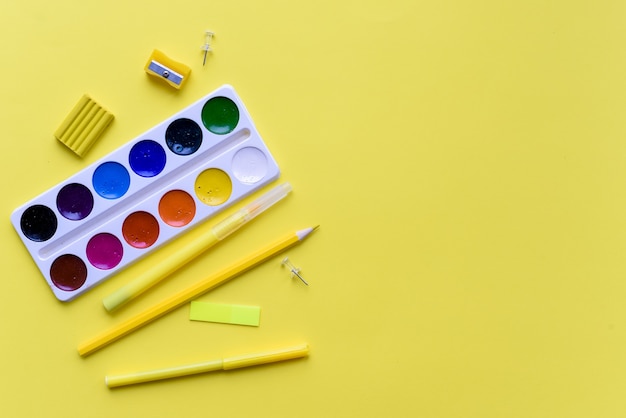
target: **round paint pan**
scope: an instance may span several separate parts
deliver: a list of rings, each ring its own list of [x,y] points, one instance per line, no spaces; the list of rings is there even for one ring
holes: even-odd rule
[[[161,219],[168,225],[175,227],[182,227],[189,224],[195,216],[196,212],[196,205],[193,197],[183,190],[173,190],[166,193],[160,200],[158,209]]]
[[[177,155],[186,156],[195,153],[200,147],[202,143],[202,131],[199,125],[195,122],[186,118],[182,118],[176,120],[169,125],[165,134],[166,143],[169,149]]]
[[[85,219],[92,211],[94,204],[93,196],[90,190],[82,184],[76,183],[72,183],[64,186],[58,193],[56,201],[58,210],[61,215],[67,219],[75,221]]]
[[[164,169],[166,162],[166,155],[162,146],[156,142],[151,140],[142,140],[135,144],[131,149],[129,156],[129,163],[133,171],[138,175],[142,177],[154,177],[160,174]]]
[[[97,167],[92,177],[92,181],[93,187],[96,193],[103,198],[112,200],[117,199],[125,195],[129,188],[130,184],[130,176],[127,169],[120,163],[110,161],[112,162],[106,162]]]
[[[218,135],[224,135],[233,131],[238,124],[240,116],[238,107],[232,100],[226,97],[218,96],[212,98],[205,103],[202,109],[201,116],[202,121],[205,127],[211,132]]]
[[[50,270],[50,277],[54,285],[58,288],[65,291],[74,291],[80,288],[85,282],[87,278],[87,267],[81,258],[72,254],[66,254],[57,258],[52,264]]]
[[[97,268],[103,270],[109,270],[115,267],[121,262],[123,255],[123,249],[122,244],[118,238],[114,235],[109,233],[99,233],[90,239],[87,245],[86,252],[87,258],[92,265]]]
[[[20,221],[20,228],[25,237],[34,242],[43,242],[49,240],[56,232],[58,225],[58,221],[56,216],[50,208],[44,205],[33,205],[26,209],[21,216]]]
[[[134,248],[143,249],[149,248],[151,246],[157,241],[160,231],[159,225],[157,220],[152,214],[142,211],[131,213],[124,221],[122,227],[122,233],[126,242]]]
[[[222,204],[228,200],[232,193],[232,182],[228,174],[221,170],[216,168],[210,168],[200,173],[195,181],[195,189],[196,195],[200,201],[209,206],[217,206]]]
[[[268,161],[266,156],[260,149],[253,147],[246,147],[239,150],[234,156],[232,162],[232,167],[233,175],[241,182],[247,184],[253,184],[259,182],[267,175],[268,169]]]

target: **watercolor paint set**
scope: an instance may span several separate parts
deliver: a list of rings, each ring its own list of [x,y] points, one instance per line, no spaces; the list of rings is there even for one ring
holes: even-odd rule
[[[68,179],[15,210],[10,217],[13,225],[56,297],[63,301],[69,301],[133,262],[279,177],[278,166],[256,129],[248,112],[233,88],[226,84]]]

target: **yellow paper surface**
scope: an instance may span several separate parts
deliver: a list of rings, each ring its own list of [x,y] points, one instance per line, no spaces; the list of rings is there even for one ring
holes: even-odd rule
[[[491,0],[285,1],[107,1],[4,1],[0,18],[1,53],[0,124],[2,128],[0,223],[0,264],[4,269],[0,299],[0,417],[180,417],[204,413],[217,417],[256,417],[621,418],[626,416],[626,178],[626,2],[615,0]],[[235,87],[282,171],[281,181],[290,181],[294,192],[263,215],[124,309],[110,315],[101,306],[101,299],[161,258],[205,232],[204,225],[66,305],[56,300],[9,222],[11,211],[179,111],[226,82]],[[184,307],[84,359],[75,352],[78,344],[290,231],[318,224],[322,226],[308,240],[286,253],[311,285],[306,287],[281,267],[282,255],[203,296],[200,300],[253,301],[264,309],[262,327],[207,326],[190,320]],[[314,349],[306,361],[177,379],[110,392],[103,383],[105,375],[294,344],[306,340]],[[52,136],[76,101],[85,92],[105,106],[116,118],[82,160]],[[178,91],[148,76],[142,68],[155,47],[193,69],[186,85]],[[202,66],[205,29],[215,32],[206,64]]]

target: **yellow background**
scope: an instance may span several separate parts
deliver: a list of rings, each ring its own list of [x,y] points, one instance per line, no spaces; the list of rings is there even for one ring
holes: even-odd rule
[[[8,417],[137,417],[227,416],[370,417],[622,417],[626,415],[626,130],[626,3],[617,0],[321,1],[22,1],[8,0],[0,12],[0,107],[2,188],[0,330],[0,415]],[[66,305],[56,300],[9,222],[10,212],[225,83],[235,86],[294,192],[283,202],[124,311],[109,316],[101,306],[101,299],[172,248],[164,249]],[[76,353],[78,343],[288,232],[320,223],[320,231],[287,253],[311,284],[308,288],[292,278],[276,258],[199,299],[205,301],[262,306],[259,328],[189,321],[186,306],[83,360]],[[305,360],[108,390],[104,384],[104,375],[207,359],[301,342],[310,342],[312,355]],[[54,131],[84,92],[113,112],[117,118],[83,160],[52,138]],[[193,68],[188,84],[179,92],[148,77],[142,69],[154,47]],[[213,53],[202,68],[204,29],[214,30]],[[184,246],[186,238],[175,241],[174,249]]]

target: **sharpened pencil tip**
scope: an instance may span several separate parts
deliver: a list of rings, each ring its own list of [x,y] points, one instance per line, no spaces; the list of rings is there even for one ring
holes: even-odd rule
[[[313,232],[320,227],[318,225],[314,227],[310,227],[300,231],[297,231],[296,234],[298,236],[299,240],[302,240]]]

